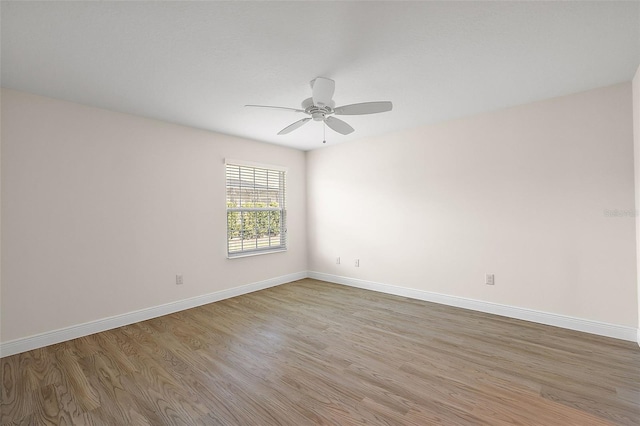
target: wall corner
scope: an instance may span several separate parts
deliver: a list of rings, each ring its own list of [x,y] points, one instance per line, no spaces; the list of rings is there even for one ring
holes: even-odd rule
[[[640,65],[638,67],[632,81],[632,100],[633,104],[632,108],[633,118],[633,134],[634,156],[634,193],[635,197],[636,229],[636,281],[638,309],[637,310],[638,332],[638,343],[640,346],[640,213],[640,122]]]

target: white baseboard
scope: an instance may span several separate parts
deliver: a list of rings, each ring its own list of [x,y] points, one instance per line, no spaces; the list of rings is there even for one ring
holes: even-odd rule
[[[94,321],[6,342],[0,344],[0,358],[88,335],[108,330],[184,310],[268,288],[305,278],[307,277],[307,271],[302,271],[253,283],[169,303]]]
[[[452,306],[513,318],[589,333],[618,339],[637,342],[640,346],[640,329],[561,315],[545,312],[465,298],[386,284],[317,272],[309,271],[308,276],[315,279],[390,294]]]

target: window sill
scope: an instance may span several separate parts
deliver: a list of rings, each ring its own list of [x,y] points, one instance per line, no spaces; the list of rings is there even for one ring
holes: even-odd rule
[[[281,249],[275,250],[269,250],[252,252],[244,253],[236,255],[231,256],[227,255],[227,259],[231,260],[240,258],[251,257],[255,256],[271,254],[276,253],[286,252],[288,250],[285,248]]]

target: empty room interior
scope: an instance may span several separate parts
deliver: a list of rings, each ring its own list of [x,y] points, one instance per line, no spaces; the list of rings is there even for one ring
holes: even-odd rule
[[[633,425],[640,425],[640,249],[640,2],[311,2],[131,2],[1,1],[0,6],[0,187],[0,426],[9,425]]]

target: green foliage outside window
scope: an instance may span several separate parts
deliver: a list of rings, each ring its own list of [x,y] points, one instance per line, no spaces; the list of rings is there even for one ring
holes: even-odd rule
[[[239,238],[246,239],[253,239],[271,236],[276,236],[280,234],[280,211],[247,211],[243,212],[237,211],[227,211],[228,231],[228,239],[235,239]],[[243,203],[243,208],[255,208],[278,207],[278,202],[264,203]],[[231,202],[227,202],[227,208],[237,208],[236,203]]]

